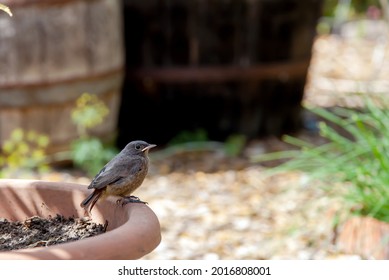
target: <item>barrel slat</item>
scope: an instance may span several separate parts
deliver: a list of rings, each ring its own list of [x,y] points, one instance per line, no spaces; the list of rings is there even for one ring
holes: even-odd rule
[[[93,131],[95,135],[101,136],[112,135],[117,129],[117,121],[124,71],[124,54],[121,0],[77,0],[48,1],[44,0],[5,1],[13,13],[13,17],[0,17],[0,145],[4,142],[15,128],[37,131],[48,135],[51,141],[50,151],[68,149],[71,141],[78,138],[77,131],[71,119],[71,111],[74,107],[76,99],[85,92],[99,96],[109,107],[110,113],[103,125]]]

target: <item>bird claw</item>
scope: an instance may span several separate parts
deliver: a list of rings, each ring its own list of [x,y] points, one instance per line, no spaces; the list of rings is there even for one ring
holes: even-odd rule
[[[128,196],[118,199],[116,203],[118,204],[122,204],[120,205],[123,206],[129,203],[140,203],[147,204],[147,202],[142,201],[138,198],[140,197],[132,196]]]

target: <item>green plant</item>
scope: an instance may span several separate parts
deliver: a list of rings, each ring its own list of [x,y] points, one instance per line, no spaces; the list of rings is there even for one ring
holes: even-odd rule
[[[104,145],[100,139],[93,137],[88,138],[82,138],[78,140],[73,141],[71,146],[72,150],[72,157],[74,162],[76,166],[87,172],[88,176],[93,176],[110,160],[116,155],[118,151],[112,146]]]
[[[338,30],[343,23],[350,21],[361,19],[365,19],[370,17],[383,19],[388,20],[388,13],[389,13],[387,0],[324,0],[322,7],[322,17],[318,20],[317,30],[319,34],[330,34],[332,29]],[[360,35],[364,34],[365,23],[361,22],[358,26],[361,28],[360,32],[364,32]]]
[[[334,111],[320,108],[307,108],[328,122],[320,122],[319,126],[320,134],[327,140],[325,144],[317,146],[294,137],[287,136],[283,139],[299,149],[278,152],[254,156],[253,160],[257,162],[279,159],[289,159],[275,168],[270,172],[273,173],[294,170],[306,172],[311,178],[318,179],[326,185],[329,191],[335,188],[344,188],[345,198],[350,204],[349,210],[354,214],[373,217],[383,221],[389,222],[389,119],[388,102],[383,99],[378,103],[367,97],[366,108],[362,111],[350,109],[339,108]],[[339,128],[335,130],[331,123]]]
[[[81,136],[88,136],[88,130],[97,126],[101,124],[106,116],[108,115],[109,111],[108,107],[106,106],[104,102],[100,100],[97,96],[87,93],[83,93],[76,101],[76,107],[72,111],[71,116],[73,121],[77,127],[78,131]]]
[[[76,105],[72,112],[71,118],[76,126],[80,136],[80,138],[72,142],[71,146],[72,154],[72,158],[75,165],[88,173],[89,176],[93,176],[111,159],[116,155],[118,151],[112,143],[108,143],[104,144],[99,138],[92,136],[89,132],[89,130],[96,127],[101,124],[109,113],[108,107],[95,95],[84,93],[76,100]]]
[[[230,135],[226,140],[224,144],[224,148],[225,152],[228,156],[235,157],[239,156],[243,150],[247,140],[245,136],[240,134],[232,134],[234,135]]]
[[[170,140],[168,144],[170,146],[186,143],[191,142],[205,142],[208,140],[208,136],[206,130],[200,128],[193,131],[184,130],[179,133]]]
[[[49,139],[46,135],[40,134],[34,131],[25,131],[21,129],[16,129],[12,131],[9,139],[4,142],[2,146],[2,152],[0,156],[0,164],[1,168],[0,177],[11,177],[19,175],[22,173],[28,173],[32,171],[36,171],[43,172],[49,170],[49,167],[47,163],[45,150],[49,143]]]
[[[168,144],[169,147],[172,147],[177,150],[181,149],[189,151],[199,150],[211,150],[218,149],[223,151],[227,156],[234,157],[238,156],[242,151],[246,142],[246,136],[239,134],[233,134],[228,137],[223,143],[221,142],[209,141],[207,131],[203,129],[198,129],[193,131],[189,131],[185,130],[176,135]]]

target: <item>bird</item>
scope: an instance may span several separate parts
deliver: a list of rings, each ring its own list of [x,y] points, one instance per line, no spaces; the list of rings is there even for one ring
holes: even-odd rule
[[[90,214],[93,207],[99,199],[103,199],[109,196],[119,196],[117,203],[121,203],[124,205],[131,202],[140,203],[147,203],[142,201],[138,197],[130,195],[141,186],[148,172],[149,164],[148,151],[157,146],[154,144],[150,144],[142,140],[136,140],[129,143],[97,173],[87,188],[94,190],[81,202],[80,206],[84,209],[86,214]]]

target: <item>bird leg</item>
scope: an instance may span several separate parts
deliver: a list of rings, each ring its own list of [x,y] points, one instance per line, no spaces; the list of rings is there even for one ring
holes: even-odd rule
[[[104,232],[106,232],[108,225],[108,220],[106,220],[104,224]]]
[[[129,196],[125,196],[117,200],[117,204],[121,204],[123,206],[129,203],[140,203],[147,204],[147,202],[142,201],[138,198],[140,197],[132,196],[133,195]]]

